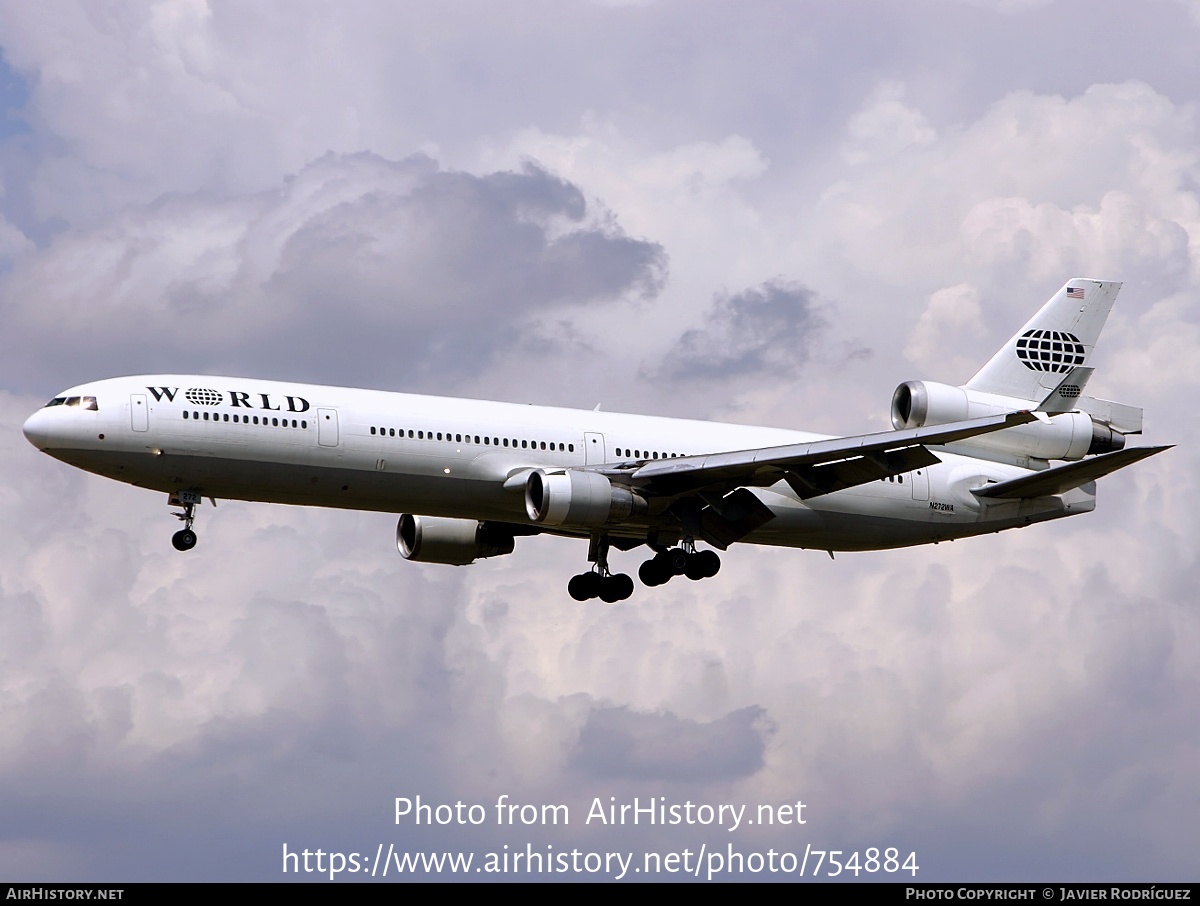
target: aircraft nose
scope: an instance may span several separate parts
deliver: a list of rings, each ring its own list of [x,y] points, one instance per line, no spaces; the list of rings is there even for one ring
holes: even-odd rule
[[[23,432],[28,441],[38,449],[43,450],[47,447],[50,435],[47,415],[44,410],[39,410],[29,417],[23,425]]]

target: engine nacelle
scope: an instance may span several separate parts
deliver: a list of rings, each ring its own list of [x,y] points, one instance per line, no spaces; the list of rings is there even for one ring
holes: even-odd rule
[[[1078,460],[1087,455],[1121,450],[1125,443],[1124,435],[1084,412],[1074,411],[1049,416],[1048,420],[1011,428],[955,443],[949,446],[1045,460]],[[1034,405],[1029,401],[1012,399],[933,382],[910,381],[899,385],[894,393],[891,408],[891,422],[897,430],[943,424],[1026,409]]]
[[[404,558],[411,561],[455,565],[467,565],[477,559],[512,553],[515,545],[514,535],[493,524],[470,519],[434,517],[405,514],[399,518],[396,533],[397,548]]]
[[[934,382],[908,381],[898,386],[893,395],[891,410],[891,422],[897,430],[923,427],[929,425],[945,424],[970,418],[970,400],[966,389]]]
[[[527,514],[532,521],[548,525],[596,526],[626,518],[633,514],[646,513],[648,506],[644,498],[630,489],[614,485],[607,477],[595,472],[572,470],[553,472],[538,470],[531,473],[526,481],[525,496]]]

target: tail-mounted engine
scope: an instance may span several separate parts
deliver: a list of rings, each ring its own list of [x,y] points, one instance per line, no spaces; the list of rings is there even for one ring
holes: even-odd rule
[[[411,561],[457,565],[467,565],[478,559],[512,553],[515,545],[513,534],[500,526],[471,519],[444,518],[404,514],[399,518],[396,534],[397,548],[404,558]]]
[[[525,489],[526,510],[531,521],[551,526],[598,526],[625,519],[631,515],[645,513],[648,508],[646,500],[633,490],[613,484],[606,476],[593,472],[569,469],[561,472],[535,471],[529,474]]]
[[[952,445],[1044,460],[1078,460],[1088,455],[1122,450],[1125,444],[1125,436],[1110,425],[1080,410],[1047,416],[1044,420],[990,434]],[[917,428],[1031,408],[1037,404],[934,382],[910,381],[898,386],[892,398],[891,421],[896,429]]]

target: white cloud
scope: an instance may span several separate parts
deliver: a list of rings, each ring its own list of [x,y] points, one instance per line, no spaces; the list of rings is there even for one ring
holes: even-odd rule
[[[931,374],[945,374],[951,383],[964,383],[987,358],[979,342],[985,335],[977,290],[969,284],[960,284],[933,292],[925,309],[917,320],[908,338],[905,354],[908,359]],[[961,379],[955,380],[953,375],[961,375]]]
[[[848,140],[842,152],[848,164],[858,165],[885,160],[895,156],[908,147],[928,145],[935,141],[936,133],[922,114],[904,103],[905,86],[897,82],[885,82],[878,86],[862,110],[851,117],[847,125]]]
[[[1192,151],[1196,127],[1190,106],[1176,106],[1144,84],[1094,86],[1073,100],[1015,91],[995,104],[978,120],[946,131],[937,143],[914,147],[858,178],[848,178],[830,187],[821,203],[823,245],[835,250],[852,266],[894,281],[910,279],[922,269],[984,274],[994,282],[1021,272],[1040,280],[1064,278],[1063,266],[1125,271],[1135,268],[1180,270],[1195,275],[1194,253],[1198,211],[1194,183],[1197,161]]]

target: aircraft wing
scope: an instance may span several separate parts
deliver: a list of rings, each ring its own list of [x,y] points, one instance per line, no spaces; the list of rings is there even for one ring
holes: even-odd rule
[[[940,445],[1032,422],[1037,417],[1026,411],[941,425],[741,451],[654,460],[629,469],[606,466],[599,469],[612,478],[652,496],[677,496],[701,492],[706,497],[740,487],[768,486],[785,480],[802,500],[932,465],[940,461],[925,445]]]
[[[1131,448],[1055,467],[1026,476],[973,489],[971,493],[984,498],[1017,499],[1060,494],[1168,449],[1168,446]]]

